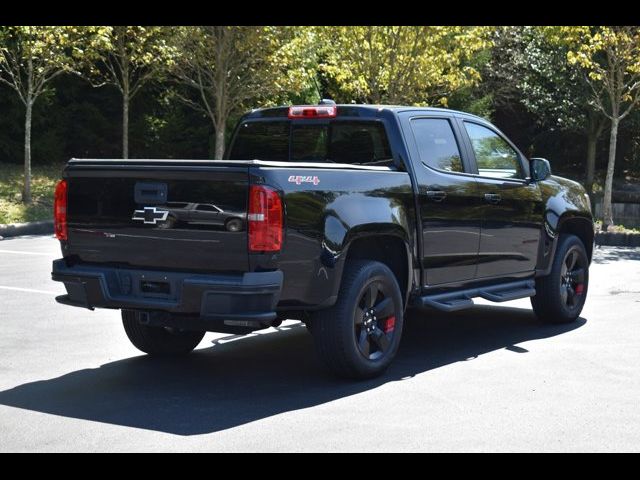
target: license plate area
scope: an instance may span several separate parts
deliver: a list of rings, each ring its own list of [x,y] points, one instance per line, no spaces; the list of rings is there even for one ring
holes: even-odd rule
[[[170,282],[161,281],[141,280],[140,283],[140,291],[143,296],[148,296],[161,297],[165,298],[170,296],[171,292]]]

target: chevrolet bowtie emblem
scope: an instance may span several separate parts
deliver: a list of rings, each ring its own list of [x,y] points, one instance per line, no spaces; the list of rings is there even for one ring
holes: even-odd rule
[[[143,221],[146,224],[155,224],[166,220],[168,216],[169,212],[166,210],[160,210],[155,207],[144,207],[144,210],[135,210],[131,220]]]

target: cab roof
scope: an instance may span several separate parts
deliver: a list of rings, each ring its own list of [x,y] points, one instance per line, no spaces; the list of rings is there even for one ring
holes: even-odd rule
[[[354,117],[377,117],[379,112],[388,111],[399,113],[407,111],[419,111],[427,113],[437,113],[449,116],[462,116],[474,118],[479,120],[486,121],[488,120],[469,113],[445,108],[412,106],[360,104],[337,104],[337,117],[343,116]],[[276,107],[258,108],[246,114],[243,119],[260,118],[270,118],[287,117],[290,106],[280,106]]]

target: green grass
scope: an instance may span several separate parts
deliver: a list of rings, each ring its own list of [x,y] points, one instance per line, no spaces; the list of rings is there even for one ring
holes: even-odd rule
[[[53,197],[56,182],[60,179],[63,165],[32,166],[32,204],[24,205],[21,200],[21,194],[24,178],[24,170],[22,165],[0,163],[0,224],[15,223],[52,219]]]

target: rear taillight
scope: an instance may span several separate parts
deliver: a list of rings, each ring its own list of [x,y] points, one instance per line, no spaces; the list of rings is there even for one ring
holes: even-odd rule
[[[265,186],[257,185],[251,185],[249,193],[248,224],[249,252],[275,252],[280,250],[282,245],[283,229],[283,210],[281,198],[277,192],[273,189]]]
[[[288,114],[288,118],[292,119],[313,118],[332,118],[337,116],[337,107],[333,105],[331,106],[293,106],[289,108]]]
[[[54,230],[56,238],[60,240],[67,240],[67,184],[66,180],[60,180],[56,186],[54,196]]]

